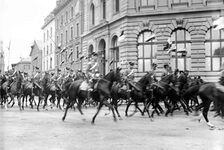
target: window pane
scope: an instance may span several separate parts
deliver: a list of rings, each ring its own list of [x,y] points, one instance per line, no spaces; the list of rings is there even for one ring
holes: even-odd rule
[[[178,58],[178,67],[176,68],[183,68],[181,69],[185,70],[184,59],[185,58]]]
[[[185,48],[187,52],[187,56],[191,56],[191,43],[186,43],[186,48]]]
[[[221,47],[224,48],[224,42],[221,42]]]
[[[150,58],[151,56],[151,45],[144,45],[144,57],[146,58]]]
[[[184,30],[177,30],[177,41],[184,41]]]
[[[144,61],[145,65],[145,69],[144,67],[145,70],[143,71],[147,71],[151,70],[151,60],[149,59],[145,59],[145,63]]]
[[[212,42],[212,55],[216,55],[216,56],[221,54],[219,53],[220,51],[219,47],[220,49],[220,43],[218,42]]]
[[[220,39],[220,34],[219,30],[212,30],[212,39]]]
[[[138,62],[138,72],[143,72],[143,59],[139,59]]]
[[[138,57],[141,58],[143,57],[143,47],[144,46],[140,45],[138,47]]]
[[[206,56],[211,56],[211,51],[210,42],[206,42],[205,45],[205,52]]]
[[[205,70],[207,71],[211,71],[211,58],[210,57],[206,57],[205,62]]]
[[[140,34],[138,38],[138,43],[143,43],[143,34]]]
[[[183,50],[185,48],[185,44],[184,43],[182,44],[178,43],[180,44],[177,44],[176,49],[177,47],[177,52],[179,50]]]
[[[218,71],[220,68],[220,58],[215,57],[215,59],[213,56],[213,62],[212,60],[213,64],[213,71]]]
[[[150,37],[151,33],[152,32],[144,32],[144,42]]]
[[[175,58],[171,58],[170,61],[170,65],[172,68],[176,68],[176,59]],[[180,70],[182,69],[180,68],[179,68]]]

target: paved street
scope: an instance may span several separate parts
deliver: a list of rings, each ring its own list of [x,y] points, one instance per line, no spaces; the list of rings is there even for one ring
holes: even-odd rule
[[[55,109],[46,111],[42,110],[39,112],[28,108],[21,113],[17,107],[5,111],[4,109],[0,109],[0,150],[76,150],[84,149],[91,150],[122,149],[124,150],[129,149],[172,150],[224,150],[224,129],[224,120],[220,118],[212,118],[213,113],[210,112],[210,121],[218,127],[211,131],[207,126],[204,120],[200,123],[197,122],[195,116],[185,116],[182,112],[176,111],[173,117],[155,116],[153,123],[146,116],[142,116],[138,113],[134,116],[128,118],[124,117],[124,107],[119,108],[123,119],[113,123],[112,115],[104,116],[105,112],[109,112],[104,108],[96,119],[96,125],[91,125],[90,120],[97,109],[93,108],[83,109],[86,121],[83,121],[83,117],[76,111],[70,110],[66,119],[65,122],[60,121],[63,115],[62,111]]]

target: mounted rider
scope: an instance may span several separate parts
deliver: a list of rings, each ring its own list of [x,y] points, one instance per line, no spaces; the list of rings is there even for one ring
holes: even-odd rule
[[[40,88],[41,88],[39,84],[37,83],[40,82],[41,78],[41,70],[40,72],[39,67],[35,67],[36,71],[36,73],[33,78],[34,82],[34,86],[35,85]]]
[[[168,75],[170,74],[170,68],[168,64],[164,64],[161,76],[161,80],[162,79]]]
[[[86,71],[87,77],[90,81],[92,78],[96,78],[98,76],[99,72],[99,66],[98,62],[97,57],[98,56],[96,52],[93,52],[91,55],[90,60],[87,65],[87,69]]]
[[[151,74],[151,78],[152,77],[154,82],[155,82],[159,81],[156,79],[156,74],[157,64],[156,63],[152,63],[151,68],[151,70],[147,73]]]

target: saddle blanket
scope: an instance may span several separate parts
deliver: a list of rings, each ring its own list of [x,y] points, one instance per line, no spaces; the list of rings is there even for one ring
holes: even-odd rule
[[[83,81],[80,86],[80,90],[87,91],[89,88],[89,86],[87,82],[85,81]]]
[[[219,83],[216,83],[215,85],[217,89],[221,91],[222,92],[224,92],[224,86]]]

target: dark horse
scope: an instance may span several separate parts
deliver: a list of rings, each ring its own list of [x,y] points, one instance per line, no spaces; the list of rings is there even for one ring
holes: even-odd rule
[[[55,101],[57,90],[57,88],[55,84],[50,81],[50,77],[49,73],[46,72],[41,82],[42,82],[41,85],[43,89],[44,101],[44,103],[43,110],[47,105],[48,96],[51,95],[50,99],[48,100],[53,104]],[[40,101],[42,100],[39,100],[38,104],[38,108],[39,110]]]
[[[199,93],[198,92],[200,99],[201,97],[202,102],[196,109],[197,112],[200,108],[204,108],[203,109],[202,113],[204,118],[207,123],[208,126],[212,128],[215,126],[211,123],[210,123],[207,115],[210,107],[211,102],[215,102],[213,103],[218,106],[217,111],[223,110],[224,102],[224,91],[220,90],[219,85],[218,87],[216,83],[208,83],[200,86]],[[201,119],[200,117],[199,122]]]
[[[94,116],[92,120],[92,124],[94,124],[95,119],[104,104],[105,105],[107,106],[112,110],[113,114],[114,120],[116,120],[115,113],[114,115],[114,110],[112,106],[107,100],[111,95],[111,89],[113,82],[121,80],[120,79],[120,70],[118,67],[116,70],[112,71],[109,72],[104,78],[100,79],[95,83],[93,87],[94,87],[93,91],[91,93],[93,100],[99,102],[99,106],[98,107],[97,112]],[[86,89],[85,91],[80,89],[80,85],[86,81],[80,80],[74,80],[69,87],[68,91],[68,99],[66,109],[64,115],[62,119],[64,121],[66,117],[68,109],[74,105],[74,103],[77,103],[77,107],[81,114],[83,114],[82,109],[81,111],[81,106],[85,99],[88,94],[88,92]]]
[[[163,110],[159,104],[160,101],[163,101],[167,110],[165,114],[166,116],[170,113],[172,114],[175,109],[175,106],[177,106],[177,102],[179,101],[187,114],[187,111],[185,103],[180,99],[179,90],[175,85],[177,80],[176,81],[176,77],[174,74],[170,74],[161,79],[158,83],[152,84],[151,89],[152,87],[153,93],[153,98],[152,103],[154,106],[156,112],[158,113],[157,109],[159,109],[162,114],[163,112]],[[172,84],[172,85],[169,84],[173,83]],[[152,114],[153,115],[154,111]]]
[[[135,108],[139,110],[143,116],[144,114],[145,109],[150,117],[148,109],[146,109],[147,101],[151,98],[150,93],[148,93],[147,87],[151,85],[153,81],[152,74],[148,73],[146,73],[139,81],[135,83],[131,82],[128,82],[128,83],[132,89],[130,93],[131,98],[128,102],[125,112],[125,116],[128,116],[128,109],[132,102],[136,103],[135,104]],[[138,107],[138,103],[141,102],[144,104],[144,109],[143,111]]]
[[[16,76],[13,82],[10,87],[9,94],[9,95],[11,99],[12,102],[13,100],[13,105],[11,106],[13,106],[15,102],[14,103],[14,98],[17,97],[19,108],[20,106],[20,112],[22,109],[21,101],[22,93],[22,85],[23,77],[21,73],[21,72],[18,71],[16,74]]]

